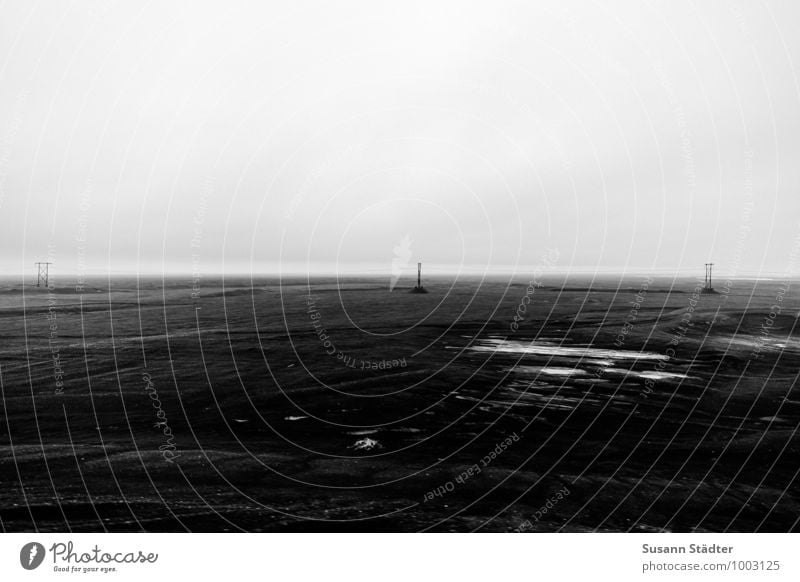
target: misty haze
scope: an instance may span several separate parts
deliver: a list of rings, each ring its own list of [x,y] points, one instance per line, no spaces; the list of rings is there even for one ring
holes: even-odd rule
[[[798,530],[800,303],[800,89],[794,64],[800,54],[800,8],[786,2],[670,3],[655,1],[612,3],[343,2],[257,3],[9,2],[0,7],[0,419],[0,527],[9,532],[197,531],[788,532]]]

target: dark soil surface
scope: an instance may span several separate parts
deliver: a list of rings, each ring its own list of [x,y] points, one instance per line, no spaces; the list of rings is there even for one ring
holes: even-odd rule
[[[80,294],[57,283],[57,293],[8,283],[0,287],[0,381],[0,523],[4,531],[510,531],[523,527],[530,531],[797,531],[800,515],[799,450],[800,394],[797,283],[736,281],[728,293],[693,295],[695,280],[654,280],[642,295],[642,279],[547,281],[527,297],[528,281],[427,280],[427,294],[414,294],[376,279],[252,280],[203,281],[198,296],[192,297],[191,282],[179,280],[97,280]]]

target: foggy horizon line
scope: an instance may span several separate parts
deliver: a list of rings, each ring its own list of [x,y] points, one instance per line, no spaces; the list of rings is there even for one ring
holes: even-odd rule
[[[392,278],[392,273],[390,269],[378,271],[372,270],[335,271],[324,270],[286,271],[271,270],[251,271],[232,270],[228,271],[207,271],[201,272],[182,270],[119,270],[97,271],[80,274],[76,272],[61,274],[52,270],[49,276],[50,280],[75,281],[97,279],[106,279],[110,277],[136,277],[153,278],[158,277],[200,279],[234,277],[328,277],[351,278]],[[592,270],[583,268],[539,270],[535,268],[530,270],[489,269],[485,270],[461,269],[428,269],[427,273],[423,270],[423,279],[431,279],[467,276],[475,278],[508,276],[546,278],[556,276],[650,276],[662,278],[673,277],[703,279],[705,274],[701,270],[641,269],[596,269]],[[735,274],[726,273],[722,269],[712,278],[715,283],[731,280],[777,279],[800,280],[800,274],[768,271],[741,271]],[[0,273],[0,280],[12,279],[37,279],[36,272],[6,272]],[[400,277],[399,281],[416,282],[416,269]]]

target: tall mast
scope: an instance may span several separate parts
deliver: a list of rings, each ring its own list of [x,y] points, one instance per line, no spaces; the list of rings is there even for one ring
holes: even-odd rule
[[[36,262],[37,270],[37,287],[40,287],[43,281],[45,287],[49,287],[49,265],[54,264],[51,262]]]
[[[705,278],[703,290],[704,293],[715,293],[712,286],[712,277],[713,263],[705,263]]]

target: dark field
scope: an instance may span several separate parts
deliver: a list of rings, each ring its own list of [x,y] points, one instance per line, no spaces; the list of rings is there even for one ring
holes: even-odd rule
[[[2,412],[0,416],[0,519],[4,531],[515,531],[787,531],[800,529],[799,447],[800,391],[797,384],[800,343],[796,283],[735,281],[727,294],[693,296],[695,280],[655,279],[636,302],[644,279],[548,280],[533,292],[517,330],[510,327],[527,290],[528,281],[431,280],[426,295],[412,295],[382,279],[314,280],[298,280],[204,280],[197,299],[186,280],[96,280],[80,294],[60,280],[53,292],[10,282],[0,285]]]

